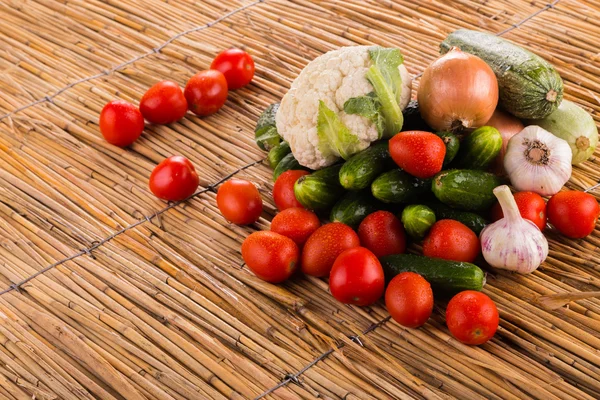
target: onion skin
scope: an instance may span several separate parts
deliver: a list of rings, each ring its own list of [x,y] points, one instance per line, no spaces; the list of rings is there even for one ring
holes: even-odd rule
[[[497,174],[505,175],[503,163],[504,157],[509,140],[515,135],[521,132],[525,126],[519,119],[501,110],[496,109],[489,121],[485,124],[495,128],[500,132],[503,142],[502,147],[499,154],[493,162],[492,168]]]
[[[466,128],[475,128],[485,125],[492,116],[498,102],[498,84],[494,72],[481,58],[461,51],[457,47],[453,49],[432,63],[424,72],[420,82],[418,93],[418,102],[420,106],[421,115],[428,125],[438,131],[450,130],[454,131]]]

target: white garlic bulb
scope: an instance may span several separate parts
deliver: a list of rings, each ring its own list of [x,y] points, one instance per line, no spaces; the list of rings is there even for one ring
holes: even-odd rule
[[[564,140],[555,136],[549,132],[538,126],[533,125],[525,128],[519,133],[510,139],[504,159],[504,166],[512,184],[518,191],[532,191],[544,196],[551,196],[559,192],[563,186],[570,178],[572,170],[571,162],[572,156],[572,151],[568,143]]]
[[[508,186],[502,185],[494,189],[494,195],[498,198],[504,217],[484,228],[480,235],[483,257],[493,267],[513,271],[524,274],[532,273],[548,257],[548,242],[544,235],[534,223],[521,217],[517,204]]]

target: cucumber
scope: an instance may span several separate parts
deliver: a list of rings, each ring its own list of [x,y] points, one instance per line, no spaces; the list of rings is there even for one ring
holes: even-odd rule
[[[255,130],[255,141],[259,148],[263,150],[268,151],[280,143],[281,139],[276,127],[275,117],[280,103],[275,103],[268,106],[259,117]]]
[[[442,139],[446,147],[446,153],[444,158],[443,165],[447,165],[453,161],[459,151],[460,146],[460,142],[458,138],[454,133],[450,132],[437,132],[436,135]]]
[[[336,202],[345,192],[339,181],[339,174],[342,164],[338,164],[316,171],[311,174],[300,177],[296,182],[294,186],[294,193],[297,200],[306,208],[312,210],[323,210],[331,208]]]
[[[492,206],[496,199],[493,193],[493,189],[502,183],[498,177],[490,173],[477,170],[460,170],[455,170],[442,171],[435,176],[432,182],[432,190],[437,199],[443,203],[451,207],[466,210],[482,211],[487,209]]]
[[[466,290],[472,290],[481,291],[485,283],[485,274],[479,267],[471,263],[451,261],[410,254],[399,254],[381,257],[380,261],[384,271],[387,282],[395,276],[403,272],[414,272],[419,274],[429,282],[433,289],[448,293],[455,293]]]
[[[489,222],[481,216],[475,213],[453,209],[441,203],[435,202],[437,203],[427,203],[427,205],[435,214],[437,220],[450,219],[458,221],[465,225],[473,231],[478,236],[483,229]]]
[[[563,98],[563,82],[559,74],[552,65],[537,55],[493,34],[463,29],[459,29],[449,35],[440,45],[441,53],[444,54],[454,47],[458,47],[463,51],[476,55],[485,61],[492,69],[497,77],[499,89],[499,105],[507,111],[520,118],[531,119],[544,118],[558,108]]]
[[[417,100],[411,100],[403,111],[404,122],[403,125],[403,131],[412,131],[414,130],[431,132],[432,128],[428,126],[428,125],[421,116],[419,104],[418,104]]]
[[[424,205],[414,204],[416,205],[409,205],[402,211],[401,218],[402,223],[407,233],[413,238],[418,240],[423,239],[431,227],[436,221],[436,215],[432,209]]]
[[[351,191],[346,193],[334,206],[330,214],[330,220],[333,222],[341,222],[350,226],[353,228],[357,228],[358,226],[366,216],[374,212],[383,208],[382,204],[372,197],[371,192],[367,189],[359,191]]]
[[[271,149],[267,155],[267,159],[269,164],[272,169],[275,169],[279,163],[287,154],[292,153],[289,145],[287,142],[283,141]]]
[[[368,187],[377,176],[393,165],[389,151],[389,146],[387,141],[377,143],[353,156],[344,163],[339,174],[339,181],[343,187],[349,190],[360,190]]]
[[[395,169],[379,175],[371,185],[371,192],[375,198],[385,203],[407,203],[421,195],[426,193],[430,190],[431,180],[425,180],[414,177],[399,169]]]
[[[457,157],[457,165],[459,168],[474,169],[486,169],[497,156],[500,152],[503,142],[501,134],[496,128],[489,126],[483,126],[474,131],[462,142],[460,151]]]
[[[300,165],[291,152],[282,158],[276,167],[273,172],[273,181],[276,181],[279,176],[284,172],[290,170],[309,170],[309,169]]]

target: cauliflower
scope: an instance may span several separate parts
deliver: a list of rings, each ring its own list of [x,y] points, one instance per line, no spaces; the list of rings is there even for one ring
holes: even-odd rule
[[[345,159],[369,146],[371,142],[390,137],[400,131],[403,122],[402,113],[410,99],[412,81],[403,63],[403,59],[400,50],[368,46],[351,46],[328,52],[309,63],[292,84],[287,94],[283,97],[275,118],[277,131],[289,144],[294,156],[301,165],[313,169],[319,169],[334,163],[341,157]]]

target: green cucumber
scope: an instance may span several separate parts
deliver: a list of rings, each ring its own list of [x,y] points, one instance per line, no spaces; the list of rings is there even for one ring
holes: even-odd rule
[[[379,175],[371,185],[371,192],[375,198],[385,203],[406,203],[411,201],[421,195],[426,193],[430,190],[431,180],[425,180],[414,177],[399,169],[395,169]]]
[[[255,141],[259,148],[263,150],[268,151],[280,143],[281,139],[276,127],[275,117],[280,103],[275,103],[268,106],[259,117],[255,130]]]
[[[499,105],[506,110],[517,117],[528,119],[537,119],[545,117],[557,109],[563,99],[563,82],[559,74],[553,66],[541,57],[507,40],[492,34],[464,29],[460,29],[451,33],[440,45],[442,55],[456,46],[465,52],[473,54],[484,60],[492,69],[497,77],[499,89]]]
[[[291,152],[282,158],[276,167],[273,172],[273,181],[276,181],[279,176],[284,172],[290,170],[309,170],[309,169],[300,165]]]
[[[502,184],[501,179],[490,173],[477,170],[447,170],[439,173],[435,176],[432,182],[432,190],[437,199],[443,203],[451,207],[466,210],[482,211],[488,209],[496,200],[492,189]]]
[[[357,228],[364,218],[368,215],[383,208],[382,204],[372,197],[371,192],[367,189],[359,191],[351,191],[346,193],[334,206],[330,214],[330,220],[333,222],[341,222],[350,226],[353,228]]]
[[[444,158],[443,165],[447,165],[453,161],[459,151],[460,146],[460,142],[458,138],[454,133],[450,132],[437,132],[436,135],[442,139],[446,147],[446,153]]]
[[[478,236],[483,229],[489,222],[481,216],[475,213],[466,211],[462,211],[451,208],[441,203],[438,202],[434,203],[427,203],[427,205],[435,214],[437,220],[450,219],[458,221],[465,225],[473,231]]]
[[[410,254],[399,254],[381,257],[380,261],[384,271],[386,279],[388,282],[395,276],[403,272],[411,272],[418,273],[430,283],[433,289],[448,293],[455,293],[466,290],[472,290],[481,291],[485,283],[485,274],[479,267],[473,264],[464,262],[459,262],[433,258]]]
[[[407,233],[413,238],[418,240],[423,239],[431,227],[436,221],[436,215],[432,209],[424,205],[414,204],[416,205],[410,205],[404,208],[401,215],[401,221]]]
[[[491,126],[483,126],[474,131],[462,142],[460,151],[457,157],[457,165],[459,168],[472,169],[486,169],[497,156],[500,152],[503,142],[500,132],[495,128]]]
[[[287,142],[283,141],[271,149],[267,155],[267,159],[269,164],[272,169],[275,169],[282,159],[291,152],[291,148]]]
[[[349,190],[360,190],[368,187],[375,178],[391,166],[391,159],[388,142],[385,141],[377,143],[353,156],[344,163],[339,174],[339,181],[343,187]]]
[[[336,202],[345,192],[344,188],[339,184],[339,174],[342,164],[330,166],[301,177],[297,180],[294,186],[294,193],[297,200],[306,208],[312,210],[325,210],[331,208]]]

